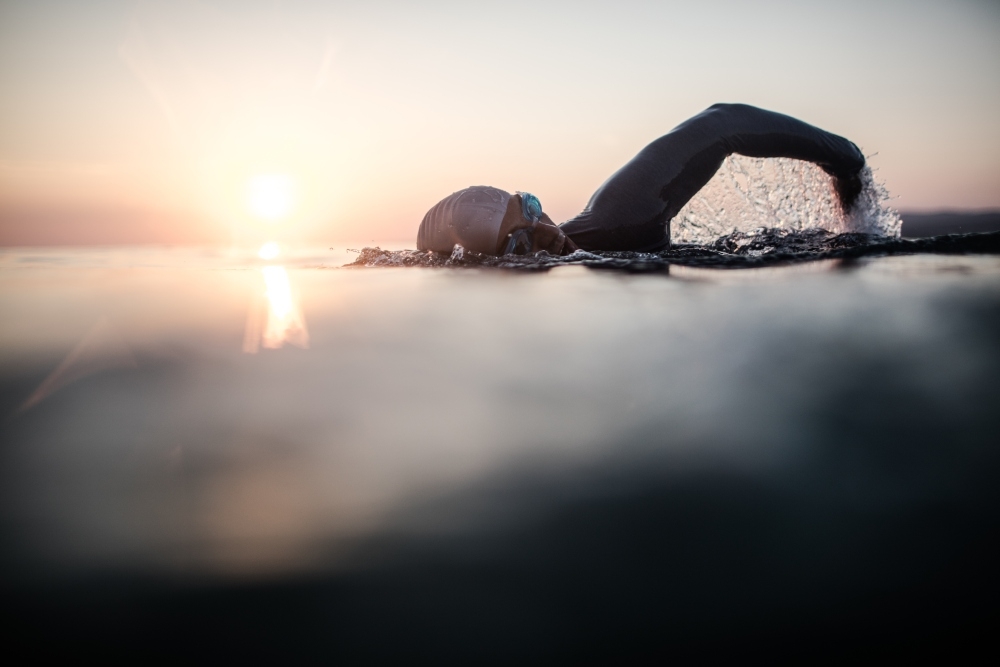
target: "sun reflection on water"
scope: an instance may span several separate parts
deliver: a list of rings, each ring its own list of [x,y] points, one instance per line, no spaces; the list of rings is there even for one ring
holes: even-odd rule
[[[252,301],[248,315],[242,351],[252,354],[258,352],[261,346],[267,349],[279,349],[287,343],[305,349],[309,346],[309,336],[304,317],[295,299],[290,279],[285,268],[280,265],[269,265],[261,268],[265,289],[262,300],[257,297]]]

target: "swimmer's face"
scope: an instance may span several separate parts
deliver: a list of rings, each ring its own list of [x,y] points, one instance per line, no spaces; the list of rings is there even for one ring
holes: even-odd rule
[[[544,212],[533,233],[533,243],[531,251],[536,252],[544,250],[554,255],[563,255],[572,253],[578,248]],[[501,255],[511,235],[518,230],[532,227],[532,222],[523,217],[521,195],[515,194],[509,200],[501,226],[497,248],[495,254]]]

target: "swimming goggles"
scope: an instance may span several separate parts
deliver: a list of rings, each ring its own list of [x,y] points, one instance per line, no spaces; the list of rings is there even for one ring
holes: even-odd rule
[[[524,218],[534,223],[539,222],[543,213],[541,204],[538,198],[534,195],[530,193],[517,191],[517,194],[521,196],[522,212]]]
[[[502,254],[507,255],[513,254],[518,255],[525,255],[531,252],[533,245],[532,228],[523,228],[508,235],[508,239]]]
[[[533,194],[520,191],[516,193],[521,196],[522,214],[525,219],[532,222],[532,227],[519,229],[508,236],[508,240],[504,248],[503,255],[511,254],[522,255],[530,253],[533,246],[533,232],[542,215],[542,207],[538,198]]]

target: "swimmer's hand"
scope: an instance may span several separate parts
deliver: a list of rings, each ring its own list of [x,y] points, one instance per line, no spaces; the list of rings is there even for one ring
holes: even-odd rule
[[[534,229],[533,252],[546,251],[550,254],[558,256],[570,254],[580,248],[544,213]]]
[[[836,176],[833,177],[833,184],[844,213],[849,213],[854,206],[863,188],[863,184],[860,177],[860,170],[850,175]]]

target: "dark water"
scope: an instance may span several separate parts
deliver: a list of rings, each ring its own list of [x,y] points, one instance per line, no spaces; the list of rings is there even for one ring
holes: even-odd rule
[[[956,659],[993,646],[1000,519],[1000,263],[996,234],[860,244],[849,236],[726,237],[712,247],[681,247],[658,256],[609,254],[520,260],[446,257],[364,250],[358,262],[431,267],[318,269],[309,261],[262,268],[201,255],[16,251],[0,257],[0,412],[0,526],[4,624],[9,644],[41,654],[228,659],[459,663],[827,661],[914,656]]]

